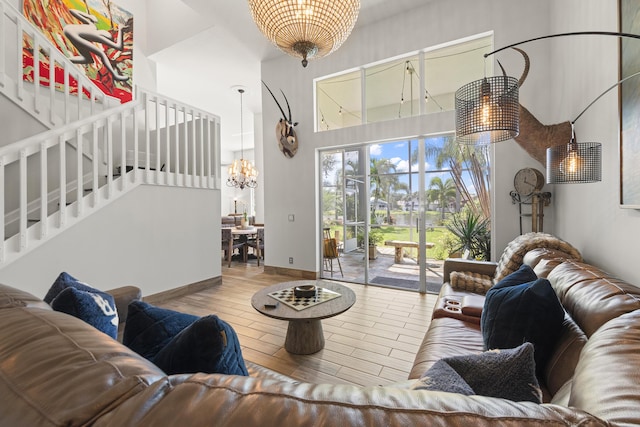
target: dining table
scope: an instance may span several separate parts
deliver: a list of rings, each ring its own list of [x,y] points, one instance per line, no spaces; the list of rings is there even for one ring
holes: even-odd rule
[[[247,241],[253,236],[257,235],[258,228],[264,228],[261,226],[251,226],[244,228],[238,227],[240,226],[231,227],[231,232],[235,239],[237,237],[241,242],[245,243],[243,250],[244,251],[241,257],[242,260],[246,262],[248,260],[248,256],[247,251],[248,247],[246,245]]]

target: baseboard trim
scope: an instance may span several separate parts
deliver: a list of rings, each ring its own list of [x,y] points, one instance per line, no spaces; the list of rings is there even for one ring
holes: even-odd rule
[[[264,273],[269,274],[274,274],[290,276],[303,279],[312,280],[318,279],[320,276],[318,272],[302,270],[271,266],[264,265]]]
[[[213,278],[171,289],[143,297],[144,301],[152,304],[156,304],[201,291],[222,284],[222,276],[218,276]]]

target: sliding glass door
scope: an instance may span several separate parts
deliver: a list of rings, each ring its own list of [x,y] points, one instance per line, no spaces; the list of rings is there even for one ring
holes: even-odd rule
[[[394,141],[320,152],[322,222],[320,226],[323,246],[326,238],[335,239],[338,254],[328,254],[322,250],[323,266],[322,277],[361,283],[427,292],[437,292],[442,282],[442,261],[457,249],[455,237],[450,230],[451,220],[473,210],[488,218],[488,158],[482,151],[472,152],[455,144],[452,134]],[[483,214],[480,207],[484,202],[486,210]]]

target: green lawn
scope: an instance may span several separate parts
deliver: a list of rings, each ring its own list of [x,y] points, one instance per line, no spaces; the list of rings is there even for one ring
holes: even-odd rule
[[[449,255],[446,249],[445,240],[453,235],[444,227],[433,227],[427,229],[426,236],[426,241],[434,243],[434,247],[427,250],[427,257],[433,259],[444,259]],[[383,246],[385,240],[409,240],[418,241],[415,228],[395,226],[373,226],[374,234],[379,232],[382,237],[377,246]],[[342,226],[338,225],[333,225],[330,227],[332,236],[335,236],[335,232],[339,231],[342,236]],[[417,257],[417,250],[413,249],[405,248],[405,251],[410,251],[412,257]],[[413,240],[411,237],[413,231]]]

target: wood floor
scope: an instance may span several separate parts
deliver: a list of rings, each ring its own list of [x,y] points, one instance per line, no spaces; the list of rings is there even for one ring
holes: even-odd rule
[[[317,353],[303,356],[289,354],[283,347],[288,322],[265,317],[252,308],[250,301],[253,294],[261,288],[280,282],[299,279],[281,275],[267,274],[253,263],[246,264],[233,262],[230,269],[225,264],[222,268],[222,284],[200,292],[180,297],[158,304],[163,307],[199,315],[215,314],[232,325],[239,337],[244,358],[304,382],[321,383],[369,385],[383,385],[407,379],[416,353],[428,326],[435,301],[435,295],[422,295],[415,292],[350,284],[345,284],[354,290],[357,299],[355,305],[345,313],[322,321],[326,343],[324,349]]]

